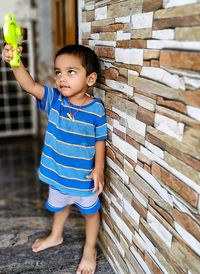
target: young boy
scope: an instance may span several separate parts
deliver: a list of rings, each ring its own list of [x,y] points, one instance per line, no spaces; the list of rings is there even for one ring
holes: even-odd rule
[[[34,81],[24,67],[22,61],[18,68],[13,68],[14,75],[22,88],[29,93],[36,97],[39,108],[45,111],[48,115],[48,123],[45,136],[45,140],[39,170],[39,178],[44,182],[49,184],[49,196],[45,207],[54,213],[51,235],[45,238],[36,240],[31,247],[34,253],[63,243],[63,231],[65,222],[69,214],[71,204],[75,204],[79,209],[85,218],[85,243],[83,251],[83,255],[77,270],[76,274],[91,274],[95,272],[96,266],[96,245],[100,222],[99,211],[100,206],[99,195],[103,191],[104,180],[105,142],[107,135],[107,128],[106,123],[105,110],[100,100],[87,95],[88,88],[94,85],[96,81],[99,68],[99,64],[97,56],[90,48],[79,45],[69,45],[58,51],[55,58],[55,82],[56,88],[51,88],[40,84]],[[5,61],[8,62],[13,58],[13,48],[9,45],[5,45],[2,56]]]

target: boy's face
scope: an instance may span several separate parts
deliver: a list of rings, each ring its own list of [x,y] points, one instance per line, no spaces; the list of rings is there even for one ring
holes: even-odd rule
[[[59,56],[58,56],[55,61],[55,76],[56,86],[60,93],[64,96],[69,97],[73,97],[79,95],[85,94],[87,91],[88,87],[94,84],[96,80],[96,78],[91,81],[91,77],[95,76],[96,74],[97,73],[92,73],[88,76],[86,76],[86,71],[84,67],[83,67],[81,63],[81,59],[79,57],[69,54],[64,54]]]

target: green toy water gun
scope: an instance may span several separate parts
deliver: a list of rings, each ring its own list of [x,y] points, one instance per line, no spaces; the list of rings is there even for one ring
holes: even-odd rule
[[[19,45],[22,44],[23,35],[23,31],[19,24],[15,21],[15,15],[13,14],[7,14],[4,16],[4,20],[3,33],[5,42],[10,45],[14,48],[13,57],[11,61],[10,62],[10,66],[13,67],[19,67],[20,65],[20,55],[18,51],[17,50]]]

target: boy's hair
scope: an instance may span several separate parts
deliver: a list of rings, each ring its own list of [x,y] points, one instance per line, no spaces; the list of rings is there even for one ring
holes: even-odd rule
[[[82,45],[68,45],[66,46],[65,46],[58,51],[55,56],[55,60],[58,56],[65,54],[70,54],[78,57],[81,59],[82,65],[86,70],[86,74],[87,76],[93,72],[97,73],[98,76],[99,70],[99,61],[97,56],[94,51],[90,48]]]

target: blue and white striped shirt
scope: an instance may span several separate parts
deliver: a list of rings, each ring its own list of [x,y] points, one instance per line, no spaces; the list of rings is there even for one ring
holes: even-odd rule
[[[68,194],[80,196],[88,196],[93,195],[92,190],[94,186],[94,181],[86,177],[92,172],[94,167],[95,145],[96,141],[107,140],[107,126],[106,122],[105,109],[100,99],[94,97],[93,101],[88,104],[81,107],[71,104],[69,106],[67,98],[61,95],[57,89],[45,86],[45,93],[42,101],[38,100],[38,107],[43,110],[48,114],[48,123],[46,131],[45,139],[39,170],[39,176],[40,180],[50,185],[64,194]],[[71,110],[72,116],[75,112],[75,121],[70,120],[67,115]]]

